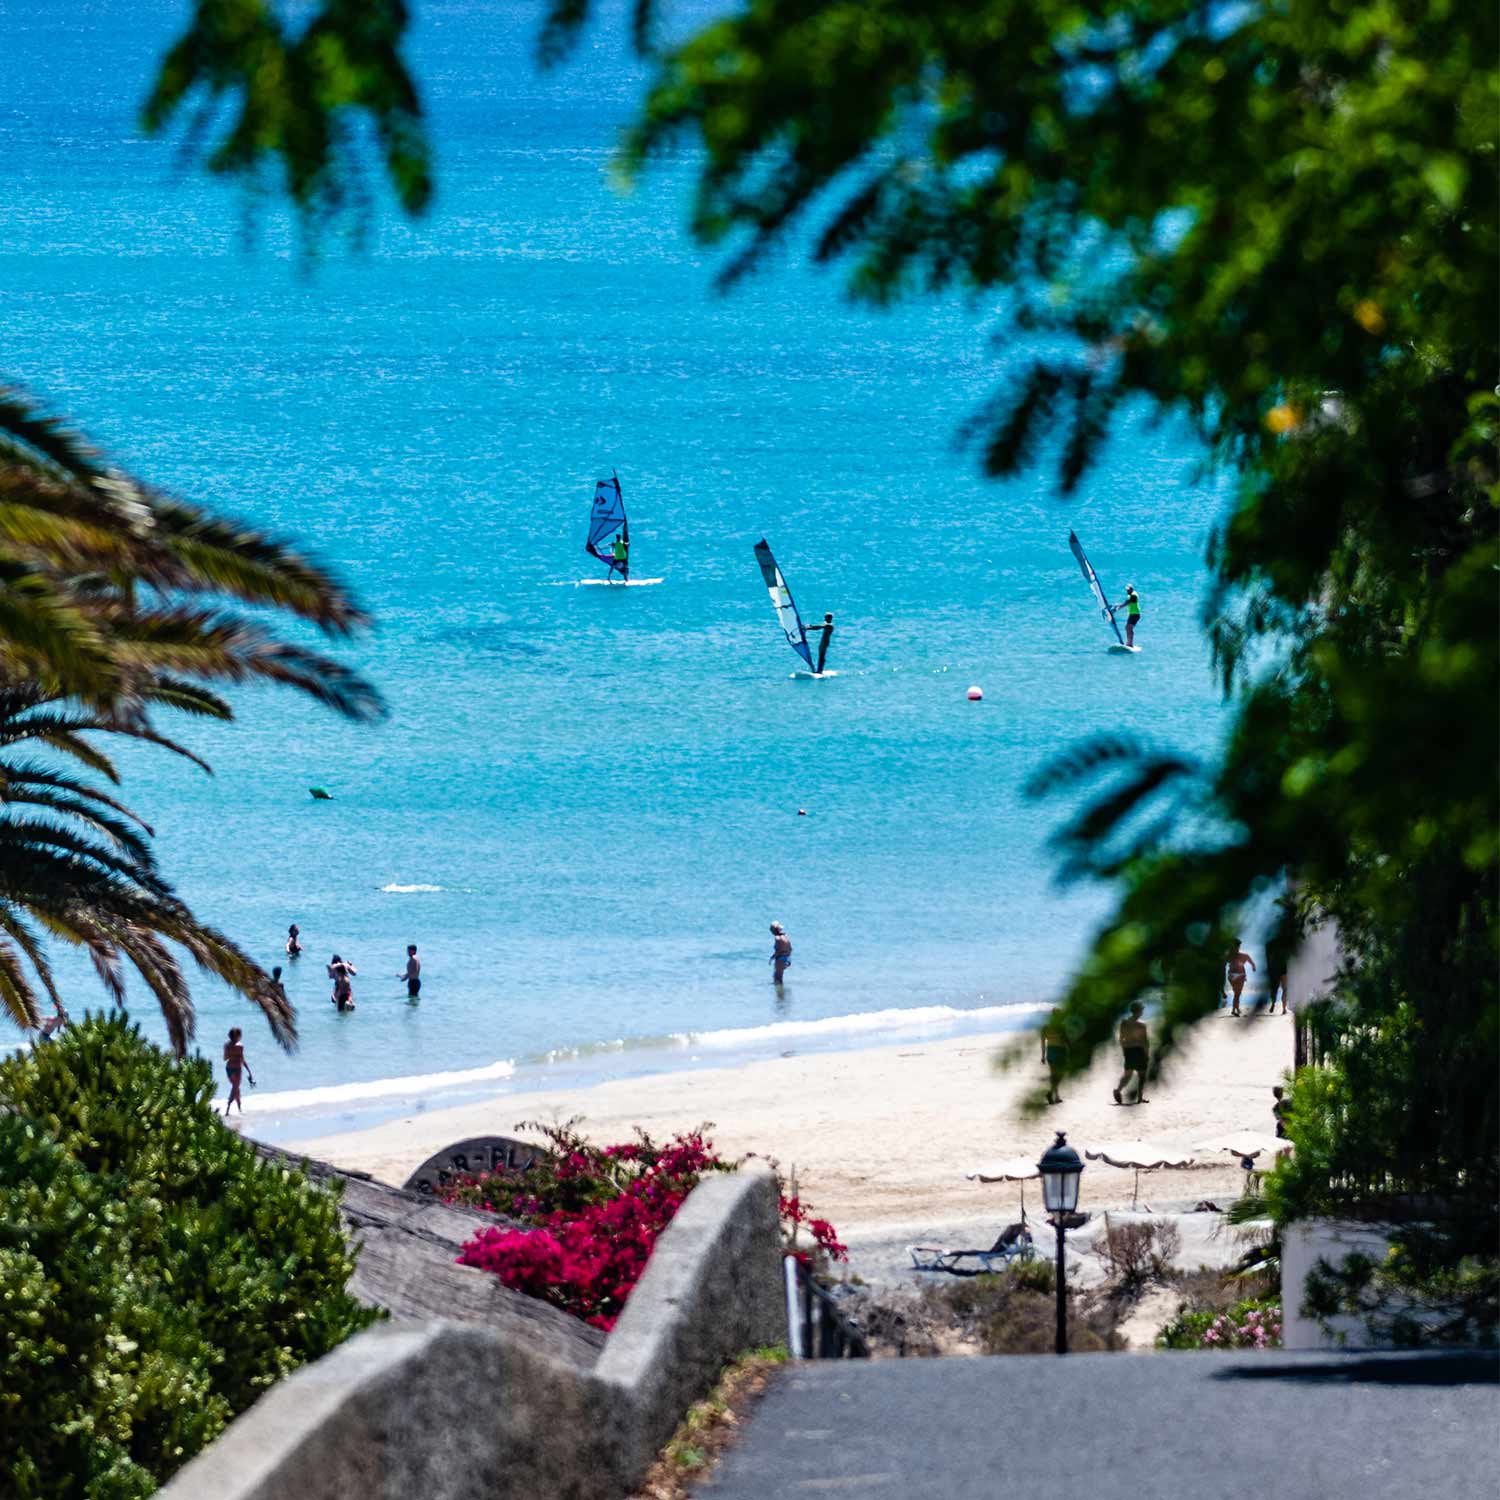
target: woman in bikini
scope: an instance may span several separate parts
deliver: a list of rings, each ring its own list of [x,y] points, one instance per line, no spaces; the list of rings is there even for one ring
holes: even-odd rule
[[[1246,980],[1246,964],[1253,971],[1256,967],[1252,958],[1241,949],[1241,939],[1237,937],[1233,941],[1232,949],[1228,957],[1226,966],[1228,983],[1233,995],[1231,1015],[1237,1017],[1241,1015],[1241,996]]]
[[[241,1028],[231,1028],[223,1050],[223,1057],[230,1090],[224,1113],[226,1118],[232,1105],[239,1104],[242,1114],[241,1081],[242,1073],[249,1077],[251,1085],[255,1085],[253,1074],[249,1069],[241,1039],[242,1035]]]

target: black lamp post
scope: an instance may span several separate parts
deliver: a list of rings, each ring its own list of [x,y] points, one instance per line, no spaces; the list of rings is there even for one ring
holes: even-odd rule
[[[1076,1211],[1083,1162],[1078,1153],[1066,1144],[1065,1133],[1058,1132],[1056,1142],[1043,1155],[1038,1165],[1045,1206],[1056,1229],[1057,1247],[1056,1288],[1057,1299],[1056,1354],[1067,1353],[1066,1293],[1064,1248],[1066,1216]]]

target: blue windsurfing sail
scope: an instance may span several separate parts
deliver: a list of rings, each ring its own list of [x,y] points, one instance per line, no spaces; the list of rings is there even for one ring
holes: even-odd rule
[[[754,548],[770,598],[788,643],[801,658],[809,670],[813,670],[813,661],[806,637],[806,631],[789,589],[766,541],[763,537]]]
[[[1104,615],[1108,620],[1119,644],[1125,645],[1115,615],[1095,571],[1084,552],[1075,533],[1070,530],[1069,537],[1069,545]]]
[[[606,563],[611,577],[617,575],[628,580],[628,558],[623,565],[615,560],[612,550],[615,538],[618,534],[628,547],[628,525],[619,481],[616,474],[609,480],[597,480],[590,520],[586,551],[597,559]]]

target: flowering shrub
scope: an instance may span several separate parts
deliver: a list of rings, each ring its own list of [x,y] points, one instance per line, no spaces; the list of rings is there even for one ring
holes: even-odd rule
[[[734,1171],[740,1163],[724,1161],[699,1130],[681,1133],[661,1145],[641,1131],[635,1141],[598,1148],[578,1135],[572,1121],[560,1125],[524,1124],[548,1137],[552,1153],[523,1171],[504,1170],[455,1180],[440,1192],[445,1201],[476,1207],[523,1222],[525,1229],[486,1228],[464,1246],[458,1262],[492,1272],[511,1288],[542,1299],[604,1330],[612,1328],[646,1264],[656,1240],[694,1186],[708,1173]],[[810,1215],[797,1197],[781,1193],[781,1212],[789,1252],[811,1264],[848,1256],[831,1223]],[[805,1248],[797,1239],[804,1230],[808,1238]]]
[[[1278,1298],[1245,1299],[1222,1313],[1209,1310],[1183,1311],[1160,1332],[1156,1340],[1158,1347],[1169,1349],[1260,1349],[1279,1348],[1282,1344],[1282,1309]]]

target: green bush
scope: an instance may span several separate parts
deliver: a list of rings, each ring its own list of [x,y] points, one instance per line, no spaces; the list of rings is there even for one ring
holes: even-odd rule
[[[277,1379],[329,1350],[375,1318],[343,1289],[354,1267],[332,1195],[294,1172],[272,1166],[222,1124],[212,1109],[213,1071],[202,1061],[178,1062],[143,1039],[127,1019],[89,1017],[56,1041],[0,1065],[0,1468],[17,1500],[130,1500],[149,1494]]]

